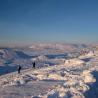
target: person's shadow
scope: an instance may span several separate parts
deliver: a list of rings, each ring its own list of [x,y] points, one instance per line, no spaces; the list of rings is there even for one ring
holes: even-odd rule
[[[96,78],[96,82],[91,84],[87,84],[90,86],[90,90],[88,90],[88,91],[84,93],[84,96],[87,98],[98,98],[98,72],[97,71],[93,71],[92,73],[95,78]]]

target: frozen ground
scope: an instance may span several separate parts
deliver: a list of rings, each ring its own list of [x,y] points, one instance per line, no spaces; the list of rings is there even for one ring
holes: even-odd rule
[[[30,68],[25,70],[22,70],[21,74],[18,75],[17,72],[15,72],[0,76],[0,98],[98,98],[98,53],[97,49],[94,53],[94,54],[90,52],[91,53],[86,53],[85,55],[81,55],[77,57],[68,59],[63,61],[63,58],[61,61],[61,58],[55,58],[55,62],[58,62],[56,61],[60,60],[58,64],[53,66],[43,67],[34,69]],[[39,56],[40,62],[43,61],[43,58],[47,60],[47,58],[43,56],[41,56],[40,58]]]

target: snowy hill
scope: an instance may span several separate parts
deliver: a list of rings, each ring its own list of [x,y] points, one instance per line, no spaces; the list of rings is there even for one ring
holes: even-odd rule
[[[90,47],[90,48],[84,45],[78,45],[72,44],[74,45],[70,45],[60,44],[62,45],[57,44],[53,45],[54,44],[47,44],[49,45],[44,44],[36,45],[35,43],[35,46],[28,48],[0,48],[0,94],[0,98],[97,98],[98,96],[97,91],[98,93],[98,50],[95,48]],[[23,70],[22,70],[20,74],[16,73],[18,63],[19,64],[20,64]],[[36,64],[36,69],[32,69],[32,63],[35,62]],[[74,49],[69,49],[68,47],[72,48]],[[68,49],[70,50],[68,52],[67,48]]]
[[[89,57],[87,56],[81,59],[80,57],[76,58],[72,58],[67,61],[65,61],[61,64],[52,66],[45,67],[33,69],[31,68],[24,70],[22,70],[21,74],[17,74],[17,72],[15,72],[8,74],[0,76],[0,96],[3,96],[1,98],[97,98],[98,87],[97,82],[98,84],[98,54],[95,55],[97,56],[90,55]],[[47,57],[45,56],[39,56],[37,57],[43,61],[43,59],[47,60]],[[88,60],[90,61],[86,61],[87,57],[90,58],[92,58]],[[95,94],[96,92],[96,96]],[[97,51],[96,52],[97,54]]]
[[[64,59],[76,57],[80,55],[79,51],[75,52],[75,51],[80,49],[80,48],[82,49],[83,47],[87,47],[86,45],[82,45],[70,44],[44,44],[38,43],[40,44],[33,44],[33,45],[29,47],[17,48],[0,48],[0,75],[4,74],[17,70],[17,65],[19,65],[19,63],[22,67],[24,69],[32,67],[32,63],[34,60],[39,63],[37,63],[37,67],[41,67],[54,65],[58,65],[64,63]]]
[[[30,48],[36,50],[34,49],[38,50],[42,50],[45,49],[52,52],[53,51],[55,50],[57,52],[61,52],[59,53],[66,51],[66,52],[69,51],[67,52],[71,51],[70,52],[74,51],[78,51],[76,50],[88,47],[87,45],[83,44],[73,44],[61,43],[63,44],[59,43],[61,44],[57,43],[51,43],[53,44],[47,43],[49,44],[45,43],[42,43],[44,44],[40,43],[35,44],[37,43],[33,44],[33,45],[28,48]]]

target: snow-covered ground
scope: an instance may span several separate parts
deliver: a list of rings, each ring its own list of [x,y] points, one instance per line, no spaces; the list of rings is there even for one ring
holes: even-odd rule
[[[98,98],[98,93],[97,95],[98,89],[98,53],[96,50],[95,52],[96,56],[92,53],[91,52],[84,55],[81,55],[75,58],[72,58],[72,57],[68,59],[59,58],[49,59],[44,55],[38,56],[36,59],[37,62],[40,62],[40,64],[45,64],[42,62],[57,62],[57,65],[44,67],[34,69],[30,68],[28,69],[22,70],[20,74],[17,74],[17,72],[13,72],[5,75],[0,76],[0,98]],[[30,60],[35,60],[34,58]]]

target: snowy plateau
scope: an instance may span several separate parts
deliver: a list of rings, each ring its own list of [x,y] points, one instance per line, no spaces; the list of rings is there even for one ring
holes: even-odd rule
[[[75,44],[33,44],[32,46],[19,48],[13,47],[15,48],[6,48],[4,47],[0,48],[0,98],[98,98],[98,47],[97,45],[93,45]],[[21,65],[22,69],[19,75],[17,72],[17,65]],[[36,66],[36,69],[32,68],[32,62],[35,62]]]

